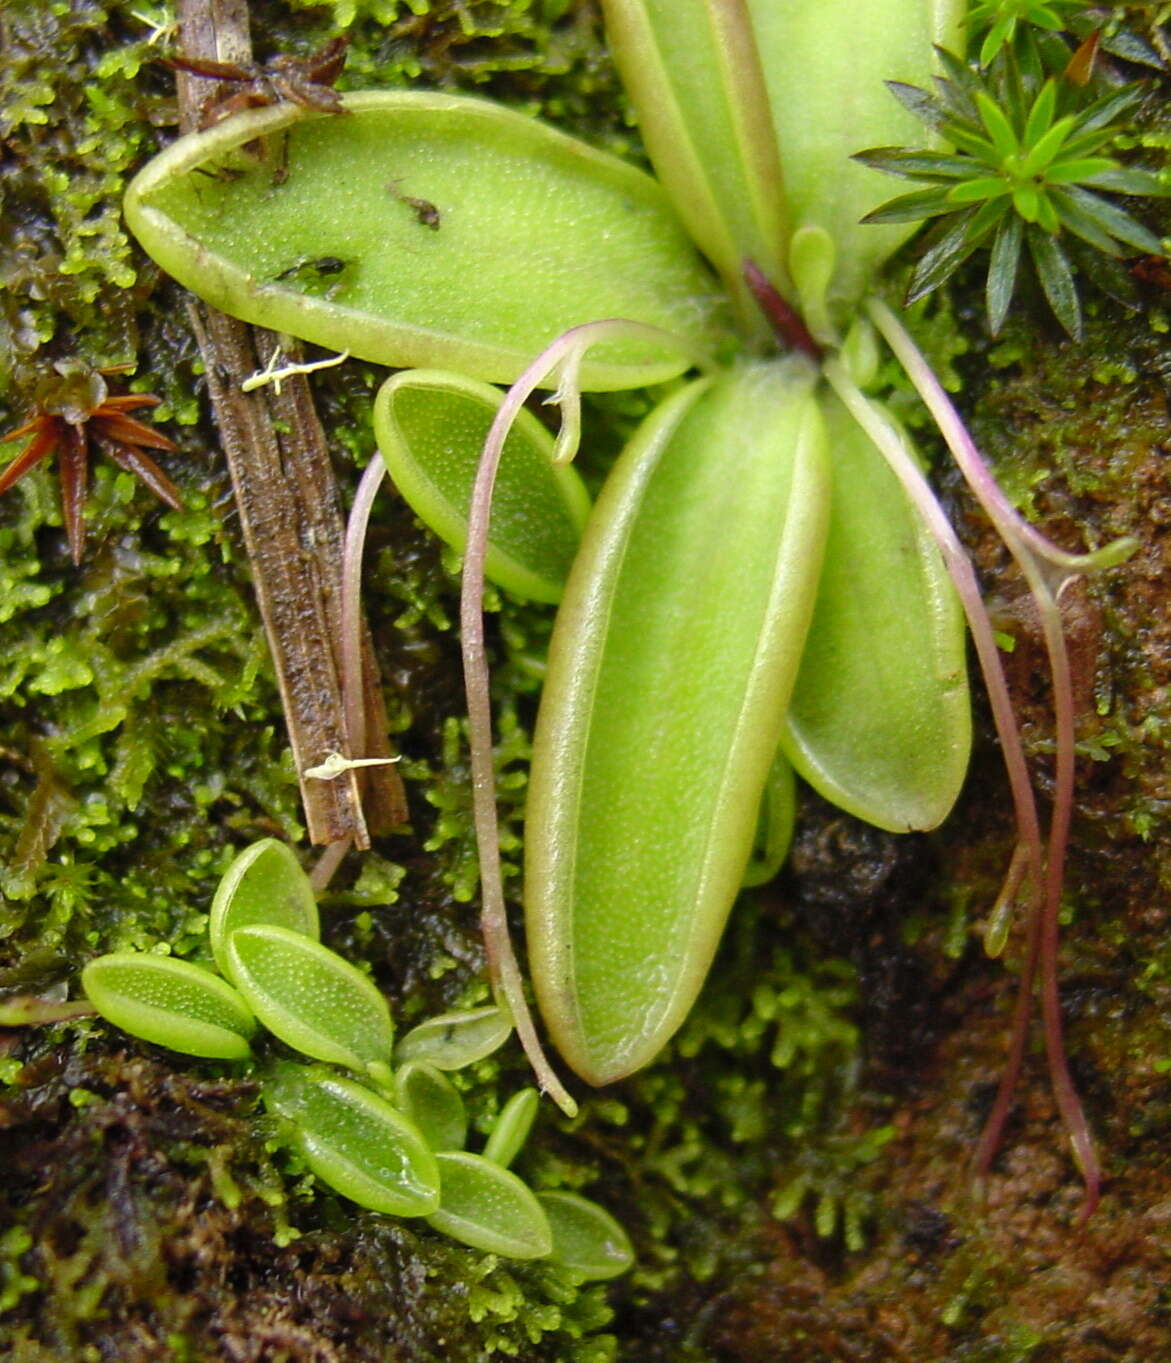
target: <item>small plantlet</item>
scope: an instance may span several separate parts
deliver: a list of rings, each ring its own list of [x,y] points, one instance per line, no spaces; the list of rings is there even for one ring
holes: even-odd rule
[[[211,945],[240,990],[202,966],[142,951],[99,956],[84,968],[82,979],[89,1003],[20,1008],[8,1025],[57,1020],[94,1011],[132,1035],[199,1058],[250,1062],[263,1024],[278,1040],[310,1057],[346,1066],[350,1075],[320,1064],[262,1060],[258,1071],[264,1105],[278,1121],[282,1138],[321,1182],[362,1207],[400,1217],[427,1218],[434,1228],[479,1250],[517,1259],[544,1258],[577,1281],[608,1278],[629,1268],[634,1258],[625,1234],[607,1211],[575,1194],[564,1204],[552,1192],[538,1195],[506,1168],[522,1150],[536,1116],[537,1091],[524,1089],[504,1105],[482,1156],[465,1151],[469,1124],[461,1095],[444,1072],[482,1059],[506,1039],[512,1029],[494,1007],[435,1018],[408,1033],[399,1048],[436,1057],[444,1069],[423,1059],[397,1059],[397,1073],[388,1064],[394,1028],[386,1001],[367,978],[318,942],[318,917],[309,882],[288,847],[268,838],[242,851],[217,887],[210,919]]]

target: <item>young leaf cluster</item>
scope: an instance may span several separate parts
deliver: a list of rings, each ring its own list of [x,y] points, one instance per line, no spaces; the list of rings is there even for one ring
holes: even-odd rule
[[[935,92],[891,81],[892,93],[934,133],[945,149],[880,147],[859,153],[855,158],[872,168],[929,186],[898,197],[870,212],[864,221],[877,224],[936,219],[935,231],[911,278],[907,302],[924,297],[942,284],[979,248],[990,248],[985,294],[990,329],[997,334],[1006,318],[1026,255],[1057,319],[1070,336],[1080,337],[1082,322],[1075,273],[1087,247],[1112,261],[1133,253],[1162,254],[1159,238],[1117,203],[1112,195],[1163,197],[1168,191],[1159,175],[1147,168],[1123,165],[1109,149],[1144,96],[1141,86],[1131,85],[1091,98],[1079,85],[1061,76],[1022,68],[1005,52],[987,72],[976,71],[951,53],[939,51],[946,74],[937,79]]]
[[[981,67],[987,67],[1002,50],[1023,39],[1022,28],[1027,25],[1051,33],[1060,32],[1064,25],[1060,11],[1081,8],[1081,0],[985,0],[968,11],[968,31],[974,36],[984,32],[978,59]]]
[[[603,1208],[573,1193],[535,1192],[510,1170],[536,1117],[537,1091],[524,1089],[503,1106],[481,1155],[464,1149],[468,1128],[462,1097],[445,1073],[475,1063],[502,1045],[513,1029],[495,1006],[430,1018],[394,1044],[394,1025],[385,999],[366,975],[321,943],[313,890],[289,848],[271,838],[247,847],[230,866],[214,895],[209,926],[211,952],[223,975],[187,961],[146,952],[118,952],[95,958],[83,971],[84,990],[98,1013],[132,1035],[194,1056],[245,1061],[261,1025],[289,1048],[322,1064],[276,1061],[261,1071],[264,1103],[280,1122],[284,1137],[319,1179],[357,1204],[385,1214],[425,1218],[434,1228],[477,1249],[514,1259],[545,1259],[580,1281],[613,1277],[627,1270],[634,1258],[625,1232]]]

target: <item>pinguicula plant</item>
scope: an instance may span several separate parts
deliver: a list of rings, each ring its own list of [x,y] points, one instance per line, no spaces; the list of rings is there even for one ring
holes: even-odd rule
[[[881,268],[911,230],[904,222],[862,223],[882,202],[885,180],[851,153],[914,142],[915,117],[882,83],[924,89],[939,59],[958,83],[959,59],[935,58],[934,46],[961,51],[959,0],[873,0],[788,6],[768,0],[606,0],[607,33],[659,180],[518,113],[478,100],[412,91],[345,93],[338,114],[285,105],[246,111],[179,141],[142,171],[125,201],[128,223],[155,260],[208,302],[248,320],[399,369],[377,398],[376,425],[387,466],[418,512],[465,554],[462,623],[486,951],[493,986],[547,1089],[569,1111],[574,1104],[542,1055],[508,938],[498,845],[482,600],[485,573],[508,590],[559,603],[538,719],[527,808],[525,894],[531,978],[550,1037],[585,1080],[600,1085],[649,1063],[684,1019],[700,987],[741,882],[781,855],[791,819],[793,769],[839,806],[888,830],[929,829],[946,817],[964,780],[971,735],[962,620],[967,617],[1007,763],[1020,838],[1003,899],[1029,891],[1028,952],[1009,1076],[980,1155],[987,1162],[1007,1109],[1039,968],[1053,1081],[1093,1208],[1099,1182],[1093,1145],[1065,1064],[1056,994],[1056,926],[1072,792],[1073,706],[1057,596],[1070,577],[1119,560],[1129,545],[1077,556],[1052,547],[1010,507],[905,327],[876,293]],[[973,568],[931,491],[905,434],[873,394],[881,336],[889,343],[1029,582],[1051,651],[1056,715],[1056,799],[1046,845],[998,655]],[[618,460],[587,518],[580,485],[564,466],[581,439],[580,393],[672,383]],[[1058,163],[1064,115],[1039,92],[1040,114],[1013,137],[1049,139],[1048,167]],[[384,465],[378,461],[355,497],[348,593],[352,600],[362,533]],[[522,406],[541,387],[562,407],[561,433],[553,441]],[[272,945],[281,933],[242,928],[235,936]],[[767,855],[752,855],[763,807]],[[973,155],[957,144],[929,155]]]
[[[262,1027],[287,1048],[319,1064],[266,1058],[259,1069],[263,1099],[285,1140],[322,1182],[364,1208],[401,1217],[424,1217],[432,1227],[482,1251],[518,1259],[545,1259],[579,1281],[613,1277],[628,1269],[634,1258],[625,1232],[605,1209],[573,1192],[533,1192],[509,1167],[525,1145],[536,1111],[536,1089],[522,1090],[503,1105],[481,1154],[466,1150],[468,1123],[462,1096],[447,1075],[491,1054],[511,1034],[511,1024],[495,1006],[429,1018],[396,1043],[389,1004],[367,975],[321,944],[315,898],[309,880],[287,846],[268,838],[241,851],[216,889],[209,921],[210,953],[218,969],[140,950],[98,956],[83,969],[83,989],[96,1012],[128,1033],[185,1054],[228,1061],[249,1061]]]

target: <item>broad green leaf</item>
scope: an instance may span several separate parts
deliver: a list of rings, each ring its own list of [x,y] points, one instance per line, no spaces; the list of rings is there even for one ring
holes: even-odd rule
[[[816,370],[800,359],[742,368],[678,391],[646,420],[612,471],[593,512],[556,621],[536,731],[526,818],[526,901],[531,974],[551,1037],[569,1064],[590,1083],[607,1083],[649,1062],[683,1021],[702,983],[750,855],[762,792],[776,748],[812,610],[828,515],[828,460],[821,420],[813,394]]]
[[[921,87],[931,84],[932,44],[961,49],[960,23],[964,7],[959,0],[855,0],[847,8],[831,3],[780,3],[776,0],[748,0],[757,36],[778,144],[791,230],[811,223],[827,229],[837,246],[838,269],[828,304],[842,326],[883,262],[908,237],[910,227],[861,225],[860,220],[889,196],[881,173],[849,158],[864,148],[914,146],[921,139],[917,119],[887,89],[887,80]]]
[[[497,1117],[483,1152],[485,1158],[506,1168],[510,1166],[522,1149],[529,1135],[539,1107],[539,1094],[537,1089],[529,1087],[519,1091],[508,1100]]]
[[[387,1078],[393,1040],[393,1026],[385,998],[367,976],[337,954],[307,936],[284,927],[258,924],[237,929],[227,939],[228,974],[265,1027],[288,1045],[306,1055],[369,1073],[383,1082]]]
[[[548,1218],[533,1192],[514,1173],[482,1157],[468,1152],[439,1152],[436,1156],[441,1182],[440,1209],[428,1217],[429,1224],[451,1237],[480,1250],[515,1259],[535,1259],[547,1256],[553,1247]]]
[[[240,1060],[250,1056],[249,1038],[258,1030],[256,1021],[241,995],[221,978],[206,969],[178,959],[139,952],[122,952],[103,955],[88,963],[82,971],[82,986],[87,997],[102,1016],[127,1033],[168,1048],[199,1057]]]
[[[181,138],[138,174],[126,196],[126,221],[150,255],[185,286],[226,313],[392,367],[439,366],[491,381],[511,382],[551,340],[576,324],[620,316],[658,327],[705,351],[726,341],[726,303],[696,255],[659,185],[637,169],[519,113],[483,101],[437,93],[396,91],[346,94],[344,115],[311,113],[289,103],[234,115],[207,131]],[[586,389],[639,387],[681,373],[693,360],[647,341],[614,341],[590,355],[580,375]]]
[[[796,782],[792,766],[782,751],[777,751],[770,769],[762,795],[756,833],[751,854],[742,878],[742,885],[747,888],[766,884],[776,876],[787,857],[792,841],[796,817]]]
[[[750,335],[764,335],[763,320],[743,281],[743,262],[750,258],[778,289],[787,292],[784,252],[787,239],[782,178],[769,112],[768,97],[745,0],[603,0],[608,43],[638,116],[640,131],[656,171],[696,243],[718,269],[731,296],[738,301],[741,326]]]
[[[495,1005],[481,1008],[438,1015],[418,1025],[401,1038],[395,1053],[396,1065],[415,1060],[425,1061],[439,1069],[447,1071],[464,1068],[489,1055],[501,1046],[511,1034],[512,1024],[507,1015]]]
[[[395,1100],[398,1108],[413,1120],[432,1150],[462,1149],[467,1139],[467,1117],[462,1097],[444,1073],[434,1066],[422,1061],[409,1061],[397,1070],[394,1077]]]
[[[971,739],[970,703],[966,681],[964,622],[962,612],[937,548],[881,454],[836,397],[826,390],[819,398],[833,459],[833,495],[829,534],[814,614],[785,725],[783,747],[799,774],[835,805],[892,832],[935,827],[950,811],[966,773]]]
[[[550,1262],[568,1269],[585,1280],[603,1280],[619,1276],[634,1264],[634,1253],[626,1232],[610,1213],[596,1203],[568,1191],[539,1192],[536,1197],[548,1216],[554,1247],[549,1257]]]
[[[276,1066],[263,1083],[265,1106],[293,1124],[294,1142],[315,1175],[342,1195],[370,1210],[406,1217],[430,1215],[440,1206],[440,1176],[435,1157],[415,1124],[379,1095],[350,1080],[305,1066],[288,1063]]]
[[[442,371],[410,370],[395,375],[381,387],[374,406],[374,427],[380,450],[396,487],[427,526],[461,553],[465,548],[468,510],[482,447],[504,395],[494,386]],[[529,411],[522,409],[507,438],[493,496],[490,542],[484,571],[490,579],[518,596],[553,603],[559,600],[589,512],[589,498],[580,477],[572,466],[552,464],[554,439]]]
[[[218,884],[212,903],[209,925],[211,948],[218,967],[226,976],[229,972],[226,949],[227,936],[236,928],[262,923],[285,927],[316,940],[319,936],[319,922],[315,896],[307,878],[290,847],[269,837],[252,844],[236,857]]]

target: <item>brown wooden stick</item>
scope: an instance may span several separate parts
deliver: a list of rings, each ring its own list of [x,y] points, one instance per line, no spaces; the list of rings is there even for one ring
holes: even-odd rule
[[[213,405],[231,475],[257,597],[274,664],[298,773],[323,761],[332,751],[351,757],[388,756],[387,721],[368,636],[364,640],[363,688],[366,699],[366,751],[352,753],[345,724],[340,667],[340,587],[344,526],[327,443],[304,375],[289,376],[279,384],[244,393],[240,384],[270,361],[279,343],[275,335],[194,303],[189,310],[204,360]],[[321,845],[350,839],[358,849],[369,847],[369,835],[405,825],[408,817],[402,781],[394,767],[381,765],[328,780],[301,777],[301,790],[310,840]],[[251,60],[246,0],[183,0],[180,10],[182,51],[189,58],[238,63]],[[185,132],[197,127],[209,82],[179,72],[181,126]]]

